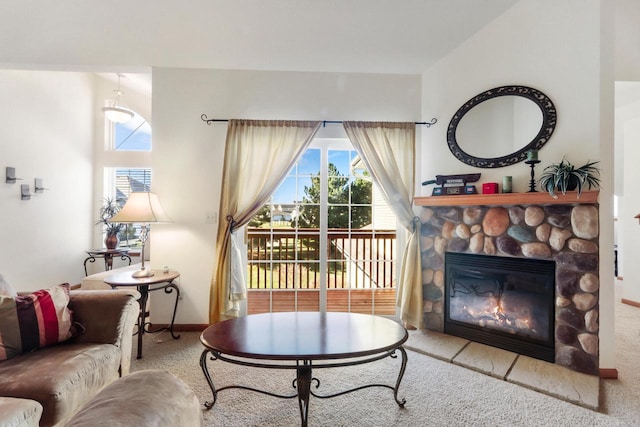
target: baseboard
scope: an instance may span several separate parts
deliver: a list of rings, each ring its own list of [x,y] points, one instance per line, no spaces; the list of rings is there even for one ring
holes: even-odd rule
[[[613,368],[603,368],[599,369],[599,377],[602,379],[618,379],[618,373],[617,369]]]
[[[623,298],[621,300],[622,303],[636,307],[639,307],[640,309],[640,302],[638,302],[631,300]]]
[[[209,326],[208,324],[175,324],[173,330],[177,332],[201,332]],[[151,327],[153,329],[167,328],[171,325],[165,324],[157,324],[153,323]]]

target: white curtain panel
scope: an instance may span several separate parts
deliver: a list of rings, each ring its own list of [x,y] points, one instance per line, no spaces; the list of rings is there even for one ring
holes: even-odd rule
[[[306,150],[322,122],[297,121],[229,120],[226,141],[221,193],[220,214],[216,244],[216,264],[211,282],[210,303],[210,324],[238,315],[239,301],[246,298],[246,284],[243,272],[240,249],[233,231],[246,224],[267,201],[299,157]]]
[[[344,127],[349,138],[372,176],[375,183],[380,189],[387,203],[407,232],[406,246],[399,251],[398,263],[401,267],[396,286],[398,307],[401,319],[407,324],[420,329],[423,325],[423,304],[421,262],[419,242],[420,232],[420,220],[415,215],[412,208],[413,194],[415,183],[415,123],[393,122],[344,122]]]

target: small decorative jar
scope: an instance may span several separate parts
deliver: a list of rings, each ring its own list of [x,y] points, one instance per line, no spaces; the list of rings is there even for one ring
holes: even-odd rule
[[[512,176],[504,176],[503,178],[502,189],[502,193],[511,193],[512,191]]]

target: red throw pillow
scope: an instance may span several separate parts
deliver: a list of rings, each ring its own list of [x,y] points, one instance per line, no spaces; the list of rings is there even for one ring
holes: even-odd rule
[[[26,352],[71,339],[72,313],[68,308],[69,300],[69,284],[63,284],[50,288],[37,291],[27,295],[20,295],[16,297],[0,296],[0,360],[6,360]]]

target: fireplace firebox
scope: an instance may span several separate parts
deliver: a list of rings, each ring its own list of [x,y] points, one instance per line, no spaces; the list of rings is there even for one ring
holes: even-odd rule
[[[550,362],[555,362],[555,302],[555,261],[447,252],[445,256],[445,283],[444,332],[449,334]]]

